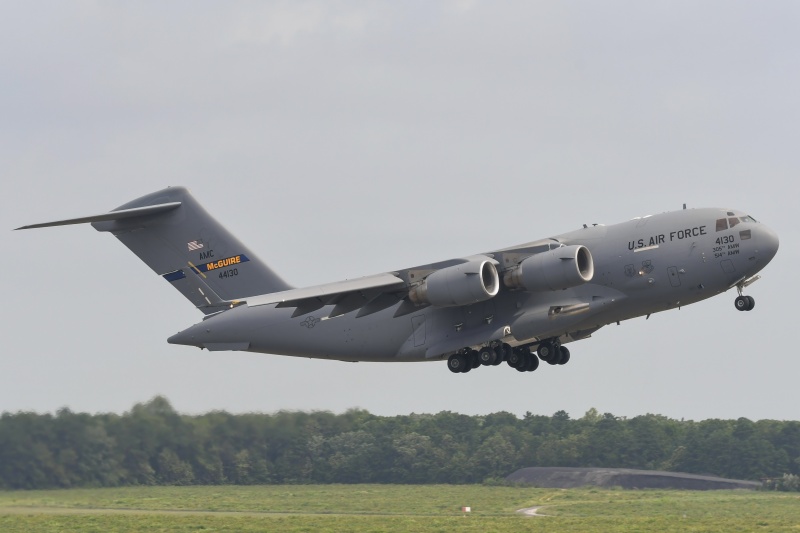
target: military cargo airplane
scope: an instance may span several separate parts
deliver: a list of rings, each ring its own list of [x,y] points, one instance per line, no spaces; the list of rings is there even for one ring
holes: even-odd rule
[[[613,225],[584,225],[581,229],[517,246],[371,276],[303,288],[292,288],[211,216],[184,187],[172,187],[133,200],[108,213],[26,226],[17,229],[89,223],[98,231],[111,233],[206,315],[202,321],[168,338],[169,343],[204,348],[210,351],[233,350],[347,361],[422,361],[445,360],[450,371],[460,374],[482,366],[507,365],[521,372],[536,370],[540,361],[559,366],[570,360],[569,342],[585,339],[606,325],[695,303],[736,288],[735,308],[741,311],[753,310],[755,300],[743,292],[777,253],[779,241],[775,232],[740,210],[721,208],[686,209],[643,217]]]

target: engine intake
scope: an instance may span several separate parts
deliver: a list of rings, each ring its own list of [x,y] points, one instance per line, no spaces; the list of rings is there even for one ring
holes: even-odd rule
[[[467,305],[487,300],[493,297],[498,293],[500,284],[499,276],[493,263],[488,258],[483,260],[474,260],[441,269],[432,273],[419,285],[410,290],[409,295],[410,300],[417,305],[428,304],[440,307],[447,307]]]
[[[528,257],[515,268],[504,275],[504,282],[507,287],[522,289],[529,291],[554,291],[578,286],[593,279],[594,269],[592,256],[587,247],[580,245],[564,246]]]

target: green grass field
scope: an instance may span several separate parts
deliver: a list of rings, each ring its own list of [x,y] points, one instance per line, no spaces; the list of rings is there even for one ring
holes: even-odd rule
[[[509,487],[433,485],[416,486],[384,485],[288,485],[279,486],[133,487],[113,489],[81,489],[42,491],[0,491],[0,532],[62,531],[69,532],[154,531],[372,531],[376,532],[433,531],[517,532],[522,531],[725,531],[791,531],[800,533],[800,494],[739,491],[633,491],[584,488],[568,490]],[[541,516],[523,516],[515,511],[536,506]],[[473,510],[467,516],[460,507],[469,505]]]

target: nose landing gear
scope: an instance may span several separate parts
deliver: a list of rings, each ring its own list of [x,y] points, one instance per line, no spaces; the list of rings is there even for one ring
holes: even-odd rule
[[[737,310],[742,311],[749,311],[753,309],[755,305],[755,301],[753,297],[749,296],[739,295],[735,300],[735,306]]]
[[[751,284],[760,279],[760,276],[756,275],[749,278],[741,280],[740,282],[736,284],[736,288],[739,295],[735,300],[735,306],[738,311],[749,311],[753,309],[755,305],[755,301],[753,297],[743,295],[743,290]]]

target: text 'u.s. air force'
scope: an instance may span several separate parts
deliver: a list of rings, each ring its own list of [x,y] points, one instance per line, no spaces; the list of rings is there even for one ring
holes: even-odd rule
[[[668,242],[694,237],[699,237],[707,234],[706,225],[689,228],[681,229],[665,233],[653,235],[648,238],[642,238],[635,241],[629,241],[628,246],[628,250],[634,250],[645,247],[654,246]]]

